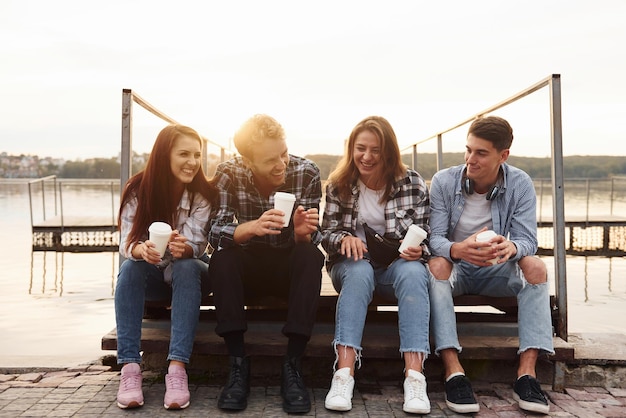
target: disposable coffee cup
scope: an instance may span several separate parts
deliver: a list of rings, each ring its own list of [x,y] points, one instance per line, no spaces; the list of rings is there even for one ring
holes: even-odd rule
[[[170,226],[166,223],[162,222],[153,222],[148,229],[149,233],[149,240],[155,244],[155,248],[159,253],[161,257],[163,257],[167,248],[168,243],[171,235],[172,230]]]
[[[417,225],[412,224],[408,229],[406,234],[398,250],[401,254],[405,250],[410,247],[418,247],[427,236],[427,232],[423,229]]]
[[[492,230],[488,230],[480,233],[476,236],[476,241],[479,242],[489,242],[491,239],[496,237],[498,235]],[[498,258],[499,257],[497,257],[487,261],[493,265],[497,264]]]
[[[289,225],[292,213],[296,198],[294,194],[283,192],[276,192],[274,196],[274,208],[280,210],[285,213],[283,226],[286,227]]]

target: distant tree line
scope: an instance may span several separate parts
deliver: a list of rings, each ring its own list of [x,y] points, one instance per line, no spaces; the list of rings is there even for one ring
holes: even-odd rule
[[[593,178],[602,179],[617,176],[626,176],[626,156],[565,156],[563,163],[564,178]],[[546,158],[510,156],[507,162],[525,171],[533,178],[551,178],[551,158]],[[417,154],[417,171],[428,181],[436,171],[436,153],[431,153]],[[307,157],[315,162],[320,169],[322,178],[326,179],[330,173],[335,167],[341,157],[336,155],[320,154],[307,155]],[[464,153],[443,153],[443,168],[464,163]],[[412,166],[412,157],[409,153],[403,156],[403,162],[410,167]]]
[[[108,179],[120,177],[120,163],[116,157],[110,158],[97,158],[74,161],[67,161],[60,167],[53,164],[41,165],[36,169],[36,176],[41,177],[54,174],[62,178],[73,178]],[[591,178],[602,179],[617,176],[626,176],[626,156],[565,156],[563,162],[564,178]],[[551,178],[551,163],[550,158],[543,158],[511,156],[507,162],[524,170],[533,178]],[[314,161],[320,169],[322,179],[326,179],[331,171],[335,168],[341,156],[324,154],[312,154],[305,156]],[[428,181],[436,171],[436,153],[424,153],[417,156],[417,171]],[[464,163],[464,153],[443,153],[443,166],[447,167]],[[149,154],[133,154],[132,172],[135,173],[143,169],[148,158]],[[208,175],[212,175],[218,162],[218,156],[212,154],[209,159]],[[411,154],[405,154],[402,161],[410,167],[412,166],[412,158]]]

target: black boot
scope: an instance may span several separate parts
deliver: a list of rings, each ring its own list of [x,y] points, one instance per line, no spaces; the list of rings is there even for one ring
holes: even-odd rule
[[[229,378],[218,399],[218,408],[228,410],[244,410],[247,406],[247,398],[249,394],[250,388],[249,378],[250,374],[250,361],[249,357],[235,357],[231,356],[229,359],[230,367]]]
[[[311,408],[311,404],[308,391],[304,384],[301,374],[301,362],[300,358],[286,358],[282,366],[281,395],[283,399],[283,408],[286,413],[305,413],[309,412]]]

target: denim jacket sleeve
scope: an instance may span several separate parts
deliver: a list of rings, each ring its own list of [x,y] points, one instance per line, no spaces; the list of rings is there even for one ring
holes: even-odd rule
[[[448,238],[449,231],[451,224],[452,209],[459,194],[455,189],[454,175],[449,170],[439,171],[432,177],[430,189],[430,247],[431,251],[434,256],[442,256],[453,262],[450,256],[450,249],[453,243]]]

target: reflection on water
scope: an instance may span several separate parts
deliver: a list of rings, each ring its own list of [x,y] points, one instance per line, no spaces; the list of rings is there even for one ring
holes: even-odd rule
[[[101,337],[115,327],[113,296],[118,267],[118,253],[79,253],[32,252],[28,199],[25,185],[7,187],[0,183],[0,227],[3,231],[3,238],[0,242],[0,284],[0,328],[2,339],[0,346],[0,366],[17,366],[17,364],[3,364],[3,360],[15,362],[15,356],[25,358],[28,366],[51,366],[50,356],[64,356],[71,359],[74,364],[94,360],[105,354],[115,353],[100,351]],[[626,262],[625,258],[579,257],[569,256],[566,260],[568,299],[568,326],[570,332],[626,332],[621,316],[626,302]],[[110,205],[98,201],[92,192],[77,206],[95,215],[101,210],[110,209]],[[554,290],[554,257],[543,257],[549,270],[550,280]],[[80,202],[80,190],[64,192],[64,200],[73,199]]]
[[[38,290],[33,287],[41,280],[41,296],[63,296],[63,287],[64,269],[66,253],[62,252],[37,252],[31,251],[30,264],[30,280],[28,293],[32,295],[37,295]],[[110,277],[111,291],[109,297],[114,295],[115,278],[118,272],[118,257],[117,253],[100,253],[103,254],[108,254],[110,258]],[[107,269],[102,269],[102,277],[106,274]],[[68,257],[72,253],[67,253]],[[52,283],[48,282],[53,279]]]

